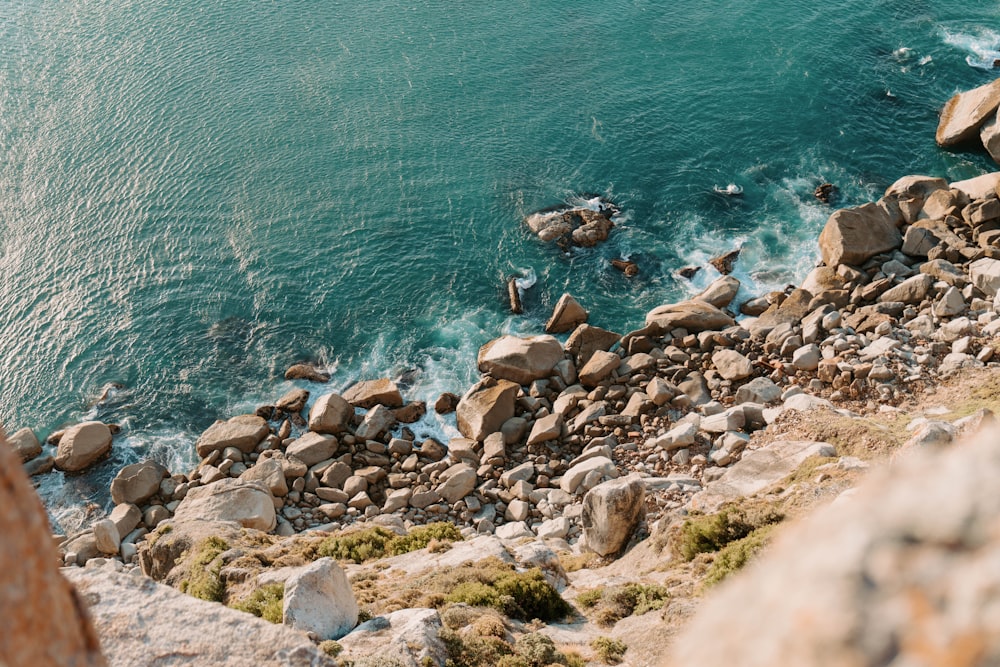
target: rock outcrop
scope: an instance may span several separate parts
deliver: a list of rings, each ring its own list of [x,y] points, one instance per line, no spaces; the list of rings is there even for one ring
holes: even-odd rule
[[[208,485],[192,488],[176,509],[174,516],[175,521],[180,522],[189,520],[218,521],[228,521],[235,522],[246,528],[268,531],[275,529],[276,521],[273,496],[268,488],[257,482],[229,478],[225,478]]]
[[[0,593],[0,663],[7,665],[64,665],[78,667],[100,667],[106,664],[82,599],[56,568],[59,561],[44,508],[21,468],[21,461],[0,431],[0,535],[0,571],[3,581]]]
[[[902,244],[902,237],[897,227],[897,219],[884,207],[874,203],[870,203],[853,209],[842,209],[831,215],[819,237],[819,244],[824,263],[831,268],[841,264],[855,266],[860,265],[876,254],[899,248]]]
[[[332,557],[318,559],[297,572],[285,582],[283,609],[283,623],[291,628],[313,633],[322,640],[341,638],[357,625],[358,607],[354,594],[343,570]]]
[[[60,439],[55,459],[55,468],[69,472],[79,472],[91,466],[109,453],[112,445],[112,434],[107,425],[95,421],[91,421],[75,425],[67,429]]]
[[[527,385],[536,380],[547,377],[558,362],[563,359],[563,347],[554,337],[547,335],[528,337],[506,336],[490,341],[482,346],[478,354],[478,367],[481,372],[489,374],[498,379],[509,380],[520,385]]]
[[[741,665],[750,667],[779,664],[830,666],[891,664],[988,665],[1000,662],[1000,617],[990,613],[1000,578],[994,565],[1000,557],[1000,498],[993,491],[1000,482],[1000,432],[994,430],[980,433],[962,445],[943,450],[914,451],[906,460],[875,475],[854,493],[784,532],[758,563],[713,594],[679,638],[670,665]],[[760,623],[761,610],[767,610],[767,623]]]
[[[593,488],[584,496],[582,518],[584,540],[588,549],[602,556],[614,555],[623,549],[638,525],[643,515],[643,504],[645,497],[645,488],[639,475],[631,475],[625,478],[605,482]]]
[[[959,93],[950,98],[942,110],[935,138],[938,144],[943,147],[951,146],[972,140],[978,136],[980,128],[987,119],[996,114],[1000,101],[1000,79],[974,89]]]

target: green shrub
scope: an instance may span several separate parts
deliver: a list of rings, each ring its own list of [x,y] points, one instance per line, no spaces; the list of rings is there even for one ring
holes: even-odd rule
[[[457,527],[449,522],[436,522],[423,526],[414,528],[405,536],[397,536],[388,544],[387,551],[390,555],[400,555],[427,547],[432,541],[449,542],[462,541],[462,536]]]
[[[711,586],[720,582],[733,573],[742,569],[763,548],[769,543],[775,525],[771,524],[757,529],[745,537],[729,544],[718,553],[708,571],[704,582],[706,586]]]
[[[701,553],[711,553],[719,550],[728,544],[745,537],[759,527],[780,522],[784,517],[774,512],[766,512],[752,518],[742,510],[731,507],[727,507],[715,514],[690,518],[681,526],[675,546],[678,554],[684,561],[690,561]]]
[[[618,664],[622,659],[627,650],[627,646],[624,642],[607,637],[597,637],[589,644],[602,662],[609,665]]]
[[[490,607],[510,616],[523,620],[537,619],[548,621],[564,617],[570,610],[569,606],[545,579],[541,571],[537,568],[521,573],[515,572],[512,565],[509,569],[498,567],[485,567],[479,571],[481,575],[480,580],[466,581],[458,584],[447,597],[445,601],[484,607]]]
[[[382,527],[374,527],[333,536],[323,541],[317,549],[317,557],[330,557],[340,560],[349,560],[359,564],[366,561],[394,555],[399,555],[427,547],[432,541],[441,542],[453,542],[462,540],[461,534],[453,524],[446,522],[437,522],[424,526],[415,528],[404,536],[399,536]]]
[[[342,645],[333,640],[325,640],[319,644],[319,649],[327,655],[331,657],[335,657],[343,651]]]
[[[556,662],[558,652],[552,639],[539,633],[529,633],[518,637],[515,643],[514,650],[516,654],[524,658],[530,667],[543,667]]]
[[[225,585],[220,576],[222,564],[218,559],[219,555],[230,548],[228,543],[223,539],[213,536],[206,539],[197,545],[191,560],[187,575],[180,583],[180,590],[192,596],[203,600],[220,602],[225,594]]]
[[[662,586],[631,583],[625,585],[587,591],[576,599],[584,608],[593,609],[592,616],[597,624],[606,627],[613,625],[623,618],[634,615],[641,615],[653,610],[661,609],[670,597],[669,591]]]
[[[439,635],[445,645],[448,655],[448,663],[457,667],[481,667],[498,665],[504,657],[513,654],[511,646],[498,637],[464,636],[451,630],[443,629]]]
[[[281,624],[283,620],[283,605],[284,583],[271,583],[263,586],[255,590],[248,598],[230,605],[232,608],[249,613],[275,624]]]

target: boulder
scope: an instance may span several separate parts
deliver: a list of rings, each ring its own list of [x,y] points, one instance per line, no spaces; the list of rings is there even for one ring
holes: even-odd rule
[[[117,572],[110,566],[96,568],[69,568],[64,571],[88,606],[110,664],[120,666],[187,665],[192,666],[244,667],[248,665],[263,667],[333,667],[338,663],[326,655],[303,634],[282,625],[276,625],[249,614],[195,598],[141,576]],[[39,664],[89,665],[94,663],[59,660],[55,663],[14,661],[9,664]],[[53,642],[49,634],[42,643],[32,634],[35,643],[48,649]]]
[[[883,302],[901,302],[907,304],[918,304],[925,299],[934,283],[934,279],[930,276],[926,274],[918,274],[891,288],[878,297],[878,301]]]
[[[971,282],[986,294],[990,298],[994,297],[1000,290],[1000,260],[987,258],[983,258],[971,263],[968,267],[968,271]]]
[[[964,143],[977,137],[983,124],[991,115],[995,115],[1000,104],[1000,78],[992,82],[968,91],[959,93],[950,98],[942,109],[935,138],[939,146],[945,147]]]
[[[605,477],[616,478],[618,474],[615,465],[608,457],[598,456],[583,461],[571,467],[563,476],[560,482],[560,488],[567,493],[574,494],[579,490],[581,484],[590,472],[596,471]]]
[[[129,503],[140,504],[147,500],[159,491],[160,482],[170,474],[165,467],[155,461],[146,461],[126,466],[116,475],[111,484],[110,491],[112,499],[115,504]]]
[[[597,350],[592,355],[589,360],[580,370],[578,375],[580,383],[587,387],[595,387],[610,375],[621,364],[621,359],[616,353]]]
[[[998,194],[998,187],[1000,187],[1000,171],[984,174],[973,178],[951,183],[951,188],[962,192],[972,200],[979,200],[988,198]]]
[[[583,324],[576,328],[566,341],[565,350],[573,355],[577,368],[583,367],[597,350],[606,351],[610,350],[621,338],[620,334],[599,327]]]
[[[285,380],[305,379],[312,382],[321,383],[329,382],[330,374],[320,369],[314,365],[302,363],[303,364],[295,364],[287,369],[284,375]]]
[[[238,523],[243,527],[266,531],[274,530],[276,519],[273,497],[267,487],[259,483],[231,478],[224,478],[210,485],[191,488],[174,512],[175,522],[197,519],[208,521],[229,521]]]
[[[365,440],[376,439],[382,434],[388,431],[396,426],[396,420],[393,411],[383,405],[378,404],[367,412],[362,422],[357,428],[355,432],[357,437]]]
[[[308,426],[311,431],[318,433],[339,434],[345,431],[353,418],[354,412],[353,408],[347,400],[335,393],[329,393],[319,397],[311,408],[309,413]]]
[[[749,359],[737,351],[730,349],[722,349],[715,352],[712,356],[712,363],[723,378],[727,380],[741,380],[750,376],[753,371],[753,365]]]
[[[928,253],[940,243],[940,240],[931,230],[914,226],[908,226],[904,235],[901,249],[904,254],[915,257],[927,257]]]
[[[32,430],[28,428],[22,428],[8,438],[8,444],[11,446],[22,462],[29,461],[42,453],[42,447]]]
[[[230,447],[234,447],[245,453],[253,452],[256,447],[269,433],[267,422],[263,418],[256,415],[241,415],[232,418],[227,421],[217,421],[204,432],[195,443],[196,450],[199,456],[203,458],[215,451],[220,451]]]
[[[449,651],[440,636],[443,626],[437,611],[433,609],[412,608],[397,611],[374,618],[360,625],[339,642],[344,650],[340,657],[345,664],[386,665],[397,665],[409,667],[418,667],[422,665],[444,665],[448,659]]]
[[[453,393],[445,392],[439,396],[434,405],[435,412],[438,414],[448,414],[455,411],[460,400],[460,397]]]
[[[296,414],[301,412],[304,408],[310,396],[310,391],[299,388],[293,388],[279,398],[274,408],[282,412]]]
[[[576,246],[591,247],[606,239],[614,225],[608,216],[608,211],[604,210],[597,211],[585,208],[574,208],[568,210],[539,212],[528,216],[525,221],[531,231],[543,241],[556,241],[562,243],[570,242]]]
[[[515,401],[520,389],[518,384],[506,380],[487,377],[481,380],[465,393],[457,406],[456,417],[458,429],[465,437],[481,441],[489,434],[499,431],[504,422],[515,415]]]
[[[996,528],[1000,502],[995,490],[1000,482],[1000,433],[992,429],[954,446],[911,451],[892,465],[873,472],[857,487],[827,506],[780,531],[756,563],[714,590],[676,640],[671,659],[663,664],[769,666],[778,664],[835,667],[850,665],[988,665],[1000,658],[1000,617],[991,613],[1000,581],[1000,542]],[[767,623],[761,623],[761,609],[767,609]]]
[[[588,318],[588,312],[569,293],[564,293],[557,303],[550,318],[545,327],[546,333],[561,333],[569,331],[586,322]]]
[[[116,524],[111,519],[104,519],[94,523],[92,527],[97,548],[103,554],[112,556],[117,555],[119,551],[121,538]]]
[[[272,458],[258,460],[256,464],[240,474],[239,479],[250,482],[258,482],[268,489],[276,497],[284,497],[289,491],[283,468],[279,460]]]
[[[645,320],[647,327],[654,327],[663,332],[668,332],[676,328],[683,328],[690,332],[697,332],[709,330],[717,330],[732,326],[735,322],[732,317],[711,304],[697,300],[691,300],[673,304],[669,304],[658,307],[647,313]]]
[[[416,423],[426,415],[427,409],[426,403],[422,401],[411,401],[402,407],[393,410],[394,417],[398,422],[409,424]]]
[[[782,391],[771,379],[764,377],[758,377],[743,385],[737,391],[735,397],[735,403],[740,404],[750,402],[764,404],[777,403],[780,399]]]
[[[112,434],[107,425],[96,421],[91,421],[75,425],[67,429],[59,441],[54,461],[56,468],[68,472],[77,472],[85,469],[105,456],[111,450],[112,442]]]
[[[119,539],[122,540],[137,527],[142,519],[142,514],[137,506],[130,504],[118,504],[112,511],[109,518],[115,525],[119,535]]]
[[[447,469],[442,475],[443,483],[438,486],[437,491],[440,496],[450,504],[453,505],[471,493],[475,488],[478,482],[476,470],[468,464],[460,463]]]
[[[819,243],[823,261],[827,266],[832,267],[842,264],[858,266],[874,255],[899,248],[902,243],[902,238],[897,227],[898,217],[889,213],[886,208],[873,202],[856,208],[840,210],[831,215],[819,237]]]
[[[348,633],[357,623],[359,609],[352,589],[343,570],[333,558],[325,557],[317,560],[298,571],[286,580],[283,605],[283,624],[297,630],[314,633],[320,640],[339,639]]]
[[[722,476],[693,497],[688,503],[691,508],[708,512],[714,511],[725,502],[756,493],[779,481],[793,472],[808,458],[812,456],[831,457],[835,455],[835,448],[829,443],[805,441],[777,441],[746,454],[741,460],[729,467]]]
[[[779,303],[774,303],[769,306],[766,311],[750,324],[749,329],[755,336],[765,335],[775,328],[783,324],[797,326],[810,311],[810,306],[814,295],[803,289],[795,289],[783,300]]]
[[[728,306],[736,296],[740,287],[740,281],[732,276],[724,275],[713,282],[702,292],[693,299],[708,303],[717,308],[724,308]]]
[[[529,447],[533,445],[561,438],[563,430],[563,416],[558,413],[553,413],[535,421],[527,441]]]
[[[741,249],[737,248],[710,259],[709,264],[715,268],[719,273],[725,276],[733,272],[735,263],[740,255]]]
[[[1000,123],[998,123],[998,116],[1000,116],[1000,111],[991,116],[982,126],[980,132],[980,138],[984,146],[994,161],[1000,164]]]
[[[624,478],[609,481],[598,485],[586,493],[583,500],[582,522],[584,539],[587,548],[603,557],[611,556],[620,552],[627,544],[629,539],[637,527],[644,513],[645,487],[640,477],[636,473]]]
[[[0,568],[3,584],[0,588],[0,617],[4,620],[0,633],[0,663],[8,665],[78,665],[82,667],[100,667],[106,664],[84,600],[62,576],[57,566],[60,561],[45,511],[21,465],[20,457],[6,443],[4,435],[0,429],[0,536]]]
[[[547,335],[528,337],[521,337],[508,335],[491,341],[481,347],[478,354],[478,367],[481,372],[490,374],[495,378],[515,382],[521,385],[528,385],[532,382],[549,376],[557,363],[563,359],[563,350],[561,345],[554,337]]]
[[[359,382],[344,392],[343,397],[351,405],[367,409],[379,404],[389,408],[399,408],[405,405],[397,385],[393,381],[384,378],[380,379]]]
[[[286,455],[297,458],[308,466],[312,466],[320,462],[333,457],[337,452],[339,444],[336,438],[332,436],[314,432],[308,432],[289,444],[286,449]]]

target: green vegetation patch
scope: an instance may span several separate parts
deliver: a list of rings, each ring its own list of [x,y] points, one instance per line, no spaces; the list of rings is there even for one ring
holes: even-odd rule
[[[620,663],[628,647],[624,642],[607,637],[598,637],[593,640],[590,645],[600,660],[606,664],[611,665]]]
[[[716,555],[706,575],[705,586],[711,586],[717,584],[733,573],[741,569],[757,555],[771,540],[774,524],[760,527],[745,537],[729,544]]]
[[[283,620],[283,605],[284,583],[273,583],[258,588],[246,599],[230,605],[232,608],[249,613],[275,624],[280,624]]]
[[[319,649],[325,654],[331,657],[335,657],[343,651],[343,646],[335,640],[325,640],[319,644]]]
[[[699,554],[716,552],[732,542],[742,539],[761,526],[779,523],[785,516],[772,510],[765,510],[752,514],[738,507],[726,506],[716,514],[693,517],[685,521],[679,530],[673,545],[676,554],[685,561],[691,561]]]
[[[490,635],[483,636],[475,633],[460,633],[445,629],[440,636],[444,642],[448,652],[447,667],[546,667],[550,665],[562,665],[566,667],[584,667],[585,661],[575,652],[561,653],[550,638],[538,633],[530,633],[519,636],[513,645],[498,637]]]
[[[373,527],[330,537],[321,543],[316,552],[318,557],[330,557],[340,560],[348,560],[359,564],[364,562],[389,556],[400,555],[424,548],[433,542],[438,543],[449,543],[462,540],[461,532],[452,524],[447,522],[437,522],[412,529],[406,536],[400,536],[382,527]]]
[[[225,585],[220,576],[222,562],[218,559],[219,555],[231,548],[225,540],[213,536],[206,539],[197,545],[193,554],[187,575],[179,584],[180,591],[202,600],[221,602],[225,593]]]
[[[632,583],[619,586],[594,589],[582,592],[576,599],[577,604],[587,610],[598,624],[607,627],[612,626],[620,620],[633,615],[641,615],[651,611],[661,609],[670,597],[668,590],[661,586]]]
[[[527,621],[536,618],[546,622],[562,618],[570,611],[570,607],[545,578],[540,569],[536,568],[520,573],[515,571],[514,567],[495,559],[487,559],[488,565],[481,568],[471,568],[457,577],[465,580],[458,583],[445,598],[446,602],[467,604],[472,606],[489,607],[514,618]]]

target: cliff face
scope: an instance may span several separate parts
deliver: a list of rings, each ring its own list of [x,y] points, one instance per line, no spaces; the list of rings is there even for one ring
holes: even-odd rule
[[[8,444],[4,433],[0,429],[0,536],[0,612],[0,664],[13,665],[96,667],[106,664],[101,654],[98,640],[82,602],[58,570],[59,556],[52,539],[45,511],[22,468],[20,459]]]

